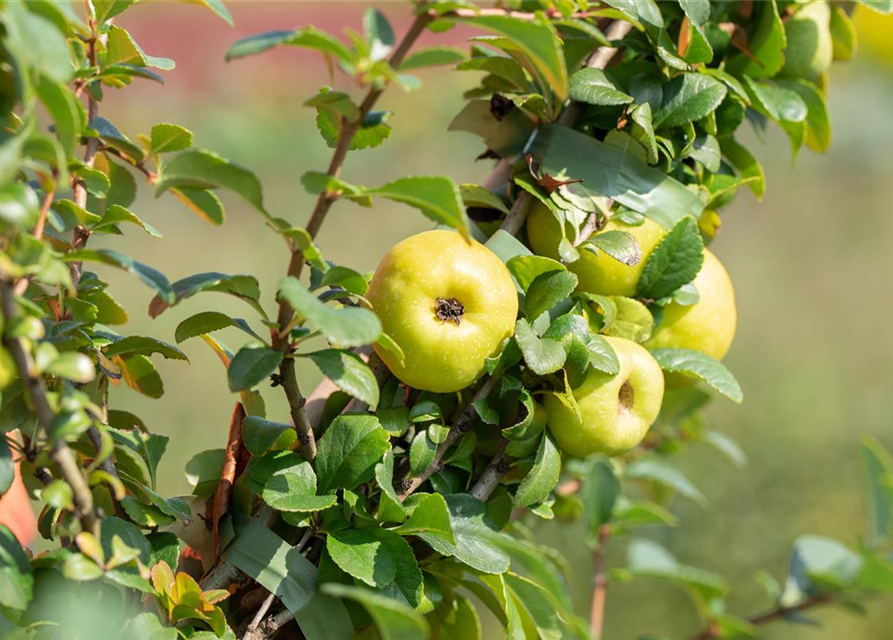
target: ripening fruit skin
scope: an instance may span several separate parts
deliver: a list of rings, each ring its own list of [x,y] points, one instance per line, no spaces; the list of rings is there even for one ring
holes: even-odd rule
[[[580,259],[568,265],[568,269],[577,275],[579,282],[577,290],[595,294],[631,297],[635,295],[637,283],[649,255],[667,232],[662,226],[647,217],[641,226],[633,226],[611,219],[602,231],[617,230],[629,232],[636,239],[642,252],[642,259],[636,266],[629,266],[601,252],[597,255],[587,250],[580,251]],[[527,233],[530,245],[535,253],[555,259],[559,258],[557,248],[561,237],[558,222],[550,211],[544,204],[537,202],[532,206],[527,218]]]
[[[518,294],[510,274],[500,259],[477,241],[467,241],[455,231],[435,230],[418,234],[396,244],[385,256],[375,272],[366,297],[382,323],[384,331],[400,345],[405,357],[403,365],[392,353],[375,345],[376,352],[396,377],[412,388],[441,393],[455,392],[468,386],[484,373],[485,359],[496,353],[504,340],[512,335],[518,311]]]
[[[726,270],[718,258],[705,248],[703,266],[693,282],[700,296],[698,302],[689,306],[683,306],[674,302],[664,307],[662,319],[645,345],[649,349],[670,348],[693,349],[720,361],[727,353],[733,341],[737,325],[737,313],[733,285]],[[677,376],[668,376],[668,386],[677,386]]]
[[[563,451],[573,456],[584,457],[593,453],[619,454],[631,449],[640,443],[659,414],[664,391],[664,377],[659,365],[647,350],[635,342],[622,338],[606,337],[618,356],[621,371],[615,376],[591,369],[582,385],[573,391],[582,420],[552,394],[544,396],[543,403],[547,411],[549,429]]]
[[[830,68],[833,58],[833,41],[830,30],[831,6],[824,0],[813,0],[799,9],[785,24],[787,43],[784,53],[785,63],[780,73],[781,77],[800,78],[815,82]]]

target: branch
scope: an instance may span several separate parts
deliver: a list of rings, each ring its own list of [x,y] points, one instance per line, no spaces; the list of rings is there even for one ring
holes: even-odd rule
[[[835,602],[835,594],[828,593],[810,597],[793,606],[779,606],[766,612],[746,618],[747,622],[754,626],[760,626],[784,619],[792,614]],[[711,624],[706,628],[693,636],[688,640],[714,640],[720,637],[718,628]]]
[[[443,468],[443,459],[447,451],[466,433],[471,429],[476,413],[474,403],[480,400],[486,399],[495,386],[496,381],[490,376],[486,377],[471,401],[458,416],[454,421],[446,438],[437,448],[432,462],[424,471],[417,475],[403,480],[399,485],[397,496],[402,501],[416,490],[435,473]]]
[[[505,450],[509,444],[509,440],[503,438],[494,456],[480,477],[469,492],[472,495],[482,501],[486,502],[499,483],[502,478],[509,468],[511,459],[505,454]]]
[[[99,535],[99,519],[94,509],[92,494],[75,456],[64,440],[59,439],[54,442],[51,457],[59,468],[65,481],[70,485],[73,493],[73,499],[83,530]],[[51,427],[55,414],[49,403],[43,378],[38,375],[31,355],[21,339],[5,336],[3,341],[12,356],[19,374],[32,400],[37,421],[50,438]],[[0,280],[0,303],[3,315],[8,322],[18,315],[13,289],[9,283]]]
[[[280,374],[301,447],[301,454],[308,460],[314,460],[316,453],[315,438],[309,421],[304,410],[305,400],[300,392],[295,371],[295,364],[293,358],[285,358],[280,366]],[[352,122],[343,120],[337,145],[329,164],[327,175],[331,177],[339,176],[354,136],[383,91],[384,87],[370,89],[360,106],[358,119]],[[434,16],[425,11],[417,16],[406,34],[389,59],[389,63],[394,69],[398,68],[415,42]],[[312,240],[316,237],[332,204],[339,198],[337,194],[325,190],[318,198],[307,225],[306,229]],[[281,331],[293,322],[295,311],[284,297],[280,302],[277,318],[278,331],[273,331],[273,348],[286,353],[289,348],[289,334],[281,335]],[[298,279],[302,272],[305,259],[303,251],[297,248],[291,254],[287,275]]]
[[[590,613],[590,635],[594,638],[601,638],[603,629],[606,594],[608,582],[605,572],[605,557],[606,545],[611,535],[611,528],[607,525],[602,525],[599,529],[597,547],[592,551],[593,565],[593,590]]]

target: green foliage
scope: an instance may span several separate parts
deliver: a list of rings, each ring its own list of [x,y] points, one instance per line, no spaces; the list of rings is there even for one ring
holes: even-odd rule
[[[284,45],[313,49],[342,74],[305,101],[335,158],[327,173],[308,169],[299,182],[318,201],[305,229],[269,210],[257,174],[196,144],[191,130],[163,121],[142,132],[125,131],[105,116],[104,103],[136,81],[162,82],[175,61],[148,54],[127,29],[132,0],[92,0],[82,18],[70,7],[42,1],[0,4],[0,49],[4,131],[0,139],[0,280],[3,308],[0,356],[0,495],[11,489],[18,457],[31,494],[43,504],[37,528],[52,550],[29,557],[9,529],[0,525],[0,604],[8,622],[53,640],[70,632],[52,598],[101,598],[102,606],[126,617],[115,631],[139,639],[234,639],[256,614],[257,585],[277,598],[262,626],[293,616],[305,638],[483,638],[477,603],[489,609],[510,638],[587,638],[586,626],[573,612],[561,559],[529,541],[524,518],[584,518],[585,540],[601,563],[609,540],[630,536],[626,565],[598,575],[601,580],[662,579],[683,588],[696,604],[711,637],[753,637],[756,624],[726,612],[730,586],[722,576],[684,563],[639,533],[646,527],[675,526],[674,496],[707,506],[706,494],[678,469],[673,457],[693,445],[707,444],[741,467],[747,459],[733,439],[706,427],[702,411],[713,390],[741,403],[743,391],[725,365],[693,349],[657,349],[651,353],[664,371],[702,386],[666,391],[659,419],[640,446],[621,455],[577,460],[562,451],[539,401],[547,393],[580,418],[577,392],[593,371],[607,381],[623,369],[609,337],[647,342],[669,304],[691,307],[704,297],[693,284],[723,211],[745,184],[759,198],[767,187],[763,169],[738,132],[748,122],[760,133],[773,120],[789,138],[795,157],[802,147],[825,153],[832,139],[827,79],[792,74],[786,33],[792,2],[711,3],[705,1],[511,2],[481,13],[472,2],[431,2],[419,7],[408,37],[396,32],[383,12],[369,8],[361,31],[335,36],[313,26],[267,32],[235,42],[225,55],[231,62]],[[513,333],[485,362],[483,379],[456,394],[412,390],[393,377],[371,349],[405,360],[411,354],[387,334],[366,300],[370,276],[325,259],[315,239],[324,218],[341,199],[367,207],[382,199],[411,206],[435,223],[480,241],[506,264],[521,301]],[[168,338],[118,334],[129,315],[113,298],[101,273],[109,267],[126,271],[151,288],[150,317],[182,303],[205,304],[177,325],[175,342],[201,337],[224,363],[226,377],[202,382],[239,395],[227,443],[220,432],[185,468],[194,495],[185,498],[158,494],[159,465],[169,443],[109,396],[109,386],[123,384],[152,399],[165,393],[156,359],[189,360]],[[400,176],[377,188],[353,184],[340,175],[346,153],[387,144],[400,113],[373,109],[382,92],[420,86],[409,71],[446,66],[477,72],[465,105],[449,127],[481,137],[485,156],[511,171],[499,180],[460,185],[450,176]],[[285,241],[291,261],[270,310],[255,276],[200,272],[172,283],[159,271],[116,250],[92,246],[92,235],[116,236],[137,227],[155,242],[163,235],[140,214],[136,173],[160,196],[219,226],[226,218],[223,201],[234,194],[262,215],[267,228]],[[775,617],[794,620],[801,609],[837,601],[855,608],[868,595],[893,593],[893,460],[877,441],[866,440],[861,450],[868,519],[858,550],[813,534],[795,540],[785,588],[765,577]],[[644,263],[629,297],[582,291],[578,267],[593,257],[627,269]],[[532,202],[550,209],[562,233],[555,257],[534,255],[518,225]],[[834,4],[826,26],[836,61],[848,59],[856,48],[854,27],[843,6]],[[476,31],[469,47],[412,48],[417,35],[460,24]],[[307,359],[339,390],[310,395],[294,369]],[[245,301],[253,314],[245,320],[215,310],[209,291]],[[654,249],[639,245],[634,230],[647,216],[667,230]],[[217,331],[235,328],[248,339],[231,351],[219,341]],[[265,406],[278,387],[284,388],[290,420]],[[220,0],[196,2],[228,22],[232,19]],[[624,222],[629,230],[603,230],[608,219]],[[609,44],[620,50],[609,62],[598,58]],[[890,12],[890,2],[870,2],[876,10]]]

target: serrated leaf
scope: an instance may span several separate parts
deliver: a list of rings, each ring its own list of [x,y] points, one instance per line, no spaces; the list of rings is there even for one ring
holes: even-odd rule
[[[368,589],[336,583],[326,583],[322,588],[322,592],[331,596],[350,599],[360,603],[366,610],[372,618],[383,640],[426,640],[429,636],[429,627],[424,618],[410,607],[396,600],[378,594]]]
[[[355,414],[340,415],[333,420],[318,444],[316,467],[319,491],[325,493],[341,487],[351,489],[372,477],[375,466],[390,447],[388,432],[383,429],[375,416]]]
[[[324,375],[334,382],[340,389],[368,405],[374,410],[379,401],[379,387],[376,379],[368,365],[357,355],[349,351],[333,349],[319,351],[301,355],[310,359],[317,365]]]
[[[278,511],[303,513],[320,511],[335,505],[338,497],[334,495],[317,495],[317,478],[309,462],[303,461],[298,465],[274,472],[264,485],[262,496],[265,503]]]
[[[664,371],[684,374],[705,382],[724,395],[738,404],[743,401],[743,393],[737,381],[728,369],[720,362],[698,351],[687,349],[656,349],[651,352]]]
[[[191,188],[196,189],[225,188],[237,194],[266,217],[270,217],[263,204],[263,196],[260,182],[252,172],[207,150],[194,149],[181,152],[163,165],[155,184],[155,192],[157,196],[172,188]]]
[[[694,280],[703,265],[703,244],[696,221],[690,217],[686,217],[676,224],[651,253],[643,269],[637,287],[636,296],[649,299],[658,299],[668,296],[680,287]]]
[[[570,77],[570,98],[576,101],[599,106],[613,106],[633,103],[634,98],[621,90],[617,84],[607,76],[605,72],[599,69],[587,67],[576,72]]]
[[[283,353],[262,347],[244,347],[234,356],[227,370],[227,377],[230,390],[234,392],[248,390],[264,381],[277,370],[283,359]]]
[[[319,331],[332,343],[341,347],[361,346],[375,342],[382,333],[381,323],[372,311],[364,308],[349,307],[335,308],[327,306],[315,296],[295,278],[287,277],[280,281],[279,292],[280,298],[286,300],[295,312],[310,329]]]
[[[523,319],[519,319],[516,324],[514,337],[523,355],[528,367],[538,375],[545,375],[559,370],[564,364],[566,356],[565,350],[561,344],[555,340],[547,338],[539,338],[528,322]]]
[[[551,436],[547,433],[542,437],[533,466],[518,487],[513,498],[513,505],[517,508],[524,508],[543,502],[547,498],[558,481],[561,469],[561,455]]]
[[[543,313],[550,310],[563,300],[570,296],[578,284],[578,279],[575,273],[565,270],[544,273],[536,277],[527,290],[525,301],[526,316],[531,322]]]
[[[185,150],[191,147],[193,142],[193,135],[191,131],[179,125],[167,123],[160,123],[153,126],[151,131],[150,146],[149,153],[153,155],[161,153],[166,153]]]
[[[698,73],[684,73],[677,76],[663,87],[663,101],[660,107],[654,114],[654,126],[677,126],[703,118],[713,112],[725,98],[727,90],[724,84],[710,76]]]
[[[409,205],[418,209],[427,217],[438,223],[457,229],[466,237],[470,237],[469,225],[458,185],[452,179],[445,177],[406,177],[380,187],[367,190],[368,194],[382,197]]]
[[[404,523],[392,530],[404,536],[426,533],[443,538],[446,542],[454,544],[455,540],[452,528],[448,506],[442,495],[436,494],[421,495],[417,498],[412,498],[412,512]]]

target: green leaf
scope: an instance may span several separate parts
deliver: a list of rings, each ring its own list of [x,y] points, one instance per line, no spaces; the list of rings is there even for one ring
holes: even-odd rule
[[[757,81],[747,78],[746,83],[754,107],[775,121],[781,123],[800,123],[806,120],[808,110],[806,104],[801,96],[793,90],[776,81]]]
[[[409,54],[399,67],[400,71],[404,71],[426,67],[459,63],[466,60],[466,55],[461,49],[450,46],[434,46],[421,49]]]
[[[221,157],[210,151],[195,149],[181,152],[163,165],[156,181],[155,194],[157,196],[172,188],[197,188],[202,189],[225,188],[240,196],[266,217],[270,217],[263,204],[263,196],[260,182],[252,172]]]
[[[466,237],[470,237],[469,224],[458,185],[449,177],[406,177],[366,192],[370,195],[375,195],[406,204],[418,209],[427,217],[438,223],[457,229]]]
[[[774,77],[781,69],[784,64],[784,50],[786,46],[786,39],[784,27],[777,5],[776,0],[769,0],[754,5],[755,12],[759,14],[756,20],[756,29],[750,36],[748,40],[748,53],[743,52],[731,57],[728,62],[726,70],[737,77],[762,78]]]
[[[765,192],[765,177],[763,169],[749,150],[731,138],[722,138],[720,142],[723,154],[735,168],[743,178],[755,178],[755,180],[748,183],[749,187],[759,200]]]
[[[806,123],[806,145],[815,152],[824,153],[829,149],[832,137],[831,120],[825,97],[821,90],[814,84],[804,80],[789,80],[781,79],[777,81],[782,87],[789,89],[800,96],[807,108]]]
[[[185,469],[185,474],[187,481],[193,488],[193,494],[200,497],[207,498],[214,494],[219,481],[224,460],[224,449],[213,449],[200,452],[192,457],[187,463]]]
[[[555,96],[557,104],[563,103],[569,96],[569,83],[561,43],[554,28],[545,17],[540,15],[533,21],[520,21],[507,16],[476,16],[463,21],[510,38],[514,50],[518,51],[523,59],[530,62],[531,69],[543,89],[549,89]]]
[[[13,460],[11,451],[5,437],[0,438],[0,496],[6,493],[9,489],[14,481],[16,464]]]
[[[98,135],[107,145],[120,151],[137,161],[142,161],[145,156],[144,151],[118,130],[116,126],[106,118],[99,116],[95,116],[89,122],[88,127],[94,130]]]
[[[860,575],[864,562],[861,556],[838,542],[827,538],[811,535],[802,535],[795,540],[793,555],[791,561],[791,574],[801,591],[808,594],[829,590],[839,590],[852,586]]]
[[[646,306],[637,300],[619,296],[614,296],[612,300],[614,307],[614,314],[610,321],[606,318],[601,332],[607,335],[624,338],[643,343],[649,339],[653,331],[654,318]]]
[[[565,348],[558,341],[548,338],[539,338],[536,333],[527,321],[523,319],[519,319],[516,324],[514,337],[523,354],[525,361],[532,371],[538,375],[545,375],[559,370],[564,364],[566,356]]]
[[[651,25],[661,27],[663,26],[663,19],[659,8],[654,0],[606,0],[607,4],[619,10],[634,20],[640,22],[645,22]]]
[[[373,411],[379,401],[379,388],[377,380],[368,365],[357,355],[349,351],[330,349],[301,355],[312,360],[327,377],[345,392],[370,406]]]
[[[327,583],[322,586],[322,592],[328,595],[353,600],[361,604],[366,609],[373,620],[383,640],[427,640],[429,636],[429,626],[422,616],[407,605],[364,588],[335,583]]]
[[[381,333],[381,324],[376,315],[368,309],[352,307],[332,308],[325,305],[295,278],[287,277],[280,281],[279,297],[287,301],[297,314],[311,329],[321,332],[332,343],[341,347],[361,346],[375,342]]]
[[[347,610],[339,599],[324,595],[318,588],[318,573],[316,567],[278,536],[253,518],[244,523],[237,522],[236,537],[223,553],[224,558],[280,598],[283,604],[293,613],[307,640],[351,640],[355,635]]]
[[[174,195],[190,209],[197,214],[203,219],[212,224],[219,225],[225,221],[225,211],[222,203],[217,195],[212,191],[205,189],[199,189],[183,187],[179,188],[171,188],[170,192]]]
[[[625,477],[629,479],[650,481],[673,490],[682,495],[702,505],[706,503],[706,498],[677,468],[661,460],[652,458],[646,458],[635,461],[628,466],[625,472]]]
[[[578,284],[578,277],[573,273],[566,270],[561,270],[540,274],[529,286],[525,301],[526,316],[531,321],[537,318],[543,313],[550,310],[572,293]]]
[[[19,59],[16,64],[24,64],[30,69],[34,69],[54,82],[67,83],[72,77],[74,71],[65,36],[50,20],[29,10],[24,3],[12,3],[4,8],[5,17],[4,22],[6,38]]]
[[[315,49],[326,55],[332,56],[344,63],[352,63],[353,55],[348,47],[337,38],[311,26],[293,31],[284,30],[267,32],[245,38],[234,43],[225,54],[227,61],[251,55],[255,55],[281,45],[301,47]]]
[[[533,282],[540,276],[547,273],[566,270],[565,266],[556,260],[547,257],[534,255],[515,255],[506,261],[506,265],[520,287],[525,294]]]
[[[391,135],[392,129],[386,122],[390,115],[388,111],[373,111],[365,116],[359,128],[354,133],[351,141],[350,150],[360,150],[377,147],[385,141]],[[318,111],[316,123],[321,135],[331,149],[337,147],[342,129],[341,124],[341,115],[328,108],[318,107]]]
[[[110,19],[121,13],[139,0],[93,0],[93,5],[95,10],[97,23],[101,25]]]
[[[355,295],[360,296],[365,295],[368,290],[368,283],[363,275],[352,269],[339,265],[335,265],[326,270],[319,282],[319,287],[339,287]]]
[[[149,611],[136,614],[134,617],[129,618],[124,630],[128,637],[137,638],[144,640],[178,640],[180,637],[176,628],[163,626],[157,614]]]
[[[260,292],[258,282],[253,276],[239,275],[230,275],[214,272],[195,274],[177,281],[172,286],[174,294],[170,300],[157,296],[149,304],[149,315],[155,318],[168,308],[177,304],[183,300],[201,292],[210,291],[223,293],[231,295],[246,302],[262,316],[267,317],[259,303]]]
[[[33,597],[33,588],[34,582],[28,557],[13,533],[7,526],[0,524],[0,603],[5,608],[22,612],[26,610]]]
[[[546,500],[557,483],[560,475],[561,467],[561,455],[551,436],[547,433],[542,437],[533,466],[518,487],[513,498],[513,504],[515,508],[526,508],[540,503]]]
[[[50,363],[45,369],[46,373],[61,377],[76,383],[84,384],[94,379],[96,372],[93,362],[85,354],[71,352],[61,354]]]
[[[216,15],[232,26],[234,24],[231,16],[223,1],[221,0],[184,0],[187,2],[198,4],[207,8]]]
[[[490,574],[502,574],[508,570],[510,562],[509,556],[501,546],[502,537],[492,520],[484,503],[468,494],[452,494],[444,496],[448,506],[453,533],[456,541],[454,545],[431,533],[419,533],[418,536],[439,553],[453,557],[479,571]]]
[[[0,188],[0,221],[9,225],[23,229],[31,229],[39,216],[40,204],[36,194],[30,186],[20,182],[16,182]]]
[[[154,338],[138,336],[131,336],[120,339],[108,346],[105,350],[105,354],[108,358],[117,355],[123,355],[140,354],[148,356],[157,353],[168,359],[175,359],[188,361],[188,357],[181,350],[174,346]]]
[[[677,223],[650,254],[639,279],[636,292],[637,297],[655,300],[669,296],[680,287],[693,281],[702,267],[704,248],[696,220],[687,216]]]
[[[725,396],[737,403],[743,402],[743,393],[737,381],[728,369],[718,361],[698,351],[686,349],[655,349],[651,353],[665,372],[677,372],[700,380],[708,384]]]
[[[558,125],[541,128],[531,150],[533,157],[540,162],[540,172],[561,180],[582,179],[583,183],[574,185],[576,193],[582,197],[609,197],[629,208],[653,219],[668,229],[685,216],[699,216],[705,205],[696,194],[663,172],[651,167],[631,154],[617,147],[596,140],[590,136]]]
[[[480,207],[494,209],[506,214],[510,211],[503,201],[495,194],[489,190],[479,185],[465,183],[460,185],[460,190],[463,203],[466,207]]]
[[[249,453],[253,456],[260,456],[266,453],[275,444],[282,434],[293,429],[291,425],[269,421],[257,416],[247,416],[242,422],[242,440]],[[314,490],[315,488],[315,475],[314,477]]]
[[[838,5],[831,5],[831,13],[830,28],[832,37],[833,47],[833,57],[834,61],[842,61],[849,60],[855,54],[857,47],[857,30],[853,21],[843,8]],[[893,1],[889,0],[884,0],[890,9],[893,10]]]
[[[584,512],[590,535],[594,539],[598,539],[601,526],[610,522],[612,518],[616,504],[621,493],[620,483],[609,461],[600,457],[592,460],[588,466],[587,475],[582,481],[581,496]]]
[[[747,464],[747,456],[736,441],[721,432],[715,431],[709,431],[704,436],[704,442],[712,446],[725,456],[731,462],[738,468],[744,468]]]
[[[177,326],[175,333],[175,340],[179,343],[191,338],[210,333],[226,328],[233,327],[238,328],[256,339],[260,340],[260,338],[243,319],[234,318],[219,312],[208,311],[197,314],[186,319]]]
[[[191,147],[193,143],[193,135],[191,131],[179,125],[166,123],[160,123],[153,126],[151,132],[151,138],[149,154],[153,155],[185,150]]]
[[[437,445],[428,436],[427,431],[420,431],[415,436],[410,446],[409,454],[410,470],[412,474],[416,475],[425,471],[433,463],[436,453]]]
[[[603,70],[588,67],[575,72],[570,79],[570,96],[572,100],[594,105],[609,106],[629,104],[634,102],[634,98],[621,90],[617,84],[606,75]]]
[[[860,452],[863,486],[867,508],[868,529],[866,543],[868,547],[874,549],[882,547],[893,535],[893,457],[875,438],[867,437],[861,443]]]
[[[411,497],[412,510],[407,520],[399,526],[392,530],[404,536],[426,533],[443,538],[447,543],[455,544],[455,538],[452,530],[449,509],[445,500],[440,494],[414,494],[419,497]]]
[[[685,13],[694,24],[701,26],[705,24],[710,17],[710,13],[711,9],[709,0],[678,0],[680,5]]]
[[[165,301],[169,304],[174,301],[174,292],[166,277],[156,270],[114,250],[106,249],[82,249],[67,253],[63,259],[67,262],[91,261],[105,264],[125,270],[134,275],[158,292],[156,298]]]
[[[66,153],[71,154],[83,131],[85,118],[82,107],[66,85],[54,82],[42,75],[34,85],[38,96],[52,117],[55,124],[55,131],[58,139]]]
[[[655,578],[667,580],[693,589],[701,594],[708,600],[725,594],[729,588],[725,578],[717,574],[694,567],[683,565],[665,549],[660,545],[649,540],[637,538],[631,541],[627,551],[628,557],[627,571],[634,576]]]
[[[283,359],[283,354],[279,351],[275,351],[267,348],[246,346],[242,348],[233,358],[227,372],[229,388],[234,392],[247,390],[261,383],[277,370]]]
[[[348,414],[339,416],[333,420],[318,444],[318,454],[316,460],[316,467],[320,492],[329,492],[341,487],[351,489],[368,480],[373,476],[375,466],[390,447],[388,432],[383,429],[374,415]]]
[[[602,251],[616,260],[629,266],[635,266],[641,261],[642,255],[640,247],[632,234],[624,231],[611,230],[594,235],[583,244],[583,248],[593,248]]]
[[[360,529],[348,529],[327,534],[326,547],[333,560],[343,571],[373,587],[381,588],[392,582],[395,578],[396,568],[387,548],[379,536],[375,534],[372,527]]]
[[[336,504],[338,496],[332,495],[317,495],[317,479],[312,467],[309,462],[303,461],[298,465],[276,471],[265,483],[262,495],[263,500],[271,507],[279,511],[292,512],[314,512],[326,509]]]
[[[156,238],[161,238],[162,234],[151,225],[145,222],[132,212],[120,205],[114,204],[107,208],[101,220],[92,227],[92,231],[109,231],[113,229],[118,229],[116,225],[122,222],[128,222],[136,225],[143,229],[149,235]]]
[[[654,126],[677,126],[704,118],[715,110],[726,96],[727,90],[724,84],[710,76],[697,73],[684,73],[677,76],[663,87],[663,101],[661,106],[654,114]]]
[[[363,31],[370,50],[370,58],[374,61],[383,60],[391,51],[395,43],[395,38],[394,33],[386,17],[376,9],[371,7],[364,12],[363,21]]]
[[[108,36],[105,66],[113,66],[122,64],[140,66],[148,66],[163,70],[173,70],[175,66],[174,60],[152,56],[146,54],[127,31],[115,25],[110,25]]]
[[[405,509],[394,488],[394,455],[392,450],[387,450],[384,455],[381,462],[376,465],[374,472],[376,482],[381,490],[381,494],[379,498],[379,508],[376,518],[379,522],[402,522],[406,517]],[[378,416],[381,416],[381,409]]]
[[[160,398],[164,392],[163,383],[152,361],[148,357],[141,355],[122,356],[121,361],[122,375],[126,383],[132,388],[142,394],[152,398]]]

